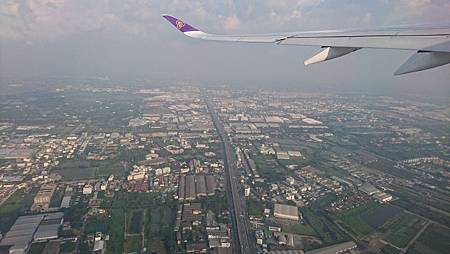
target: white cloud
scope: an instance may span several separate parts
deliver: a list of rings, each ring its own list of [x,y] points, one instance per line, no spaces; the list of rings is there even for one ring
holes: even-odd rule
[[[406,5],[413,8],[420,8],[426,6],[433,3],[432,2],[431,0],[402,0],[401,2]]]
[[[236,17],[238,16],[233,15],[233,16],[226,17],[224,21],[224,26],[225,30],[230,31],[234,31],[238,29],[240,25],[240,20]]]
[[[175,15],[179,15],[188,22],[194,24],[201,24],[201,28],[213,31],[242,32],[270,32],[314,28],[337,28],[341,26],[376,26],[378,20],[378,25],[394,25],[400,21],[404,23],[418,23],[423,20],[428,21],[447,19],[450,2],[446,0],[381,0],[377,1],[383,10],[369,9],[378,6],[364,1],[344,1],[338,4],[334,1],[318,0],[252,0],[242,1],[232,0],[220,1],[212,0],[196,1],[174,0],[118,0],[2,0],[0,4],[0,37],[4,39],[31,41],[46,41],[86,32],[97,31],[130,34],[150,34],[161,28],[161,13],[169,13]]]
[[[369,12],[366,12],[365,14],[352,17],[351,20],[352,25],[358,27],[366,27],[371,25],[373,20],[373,14]]]

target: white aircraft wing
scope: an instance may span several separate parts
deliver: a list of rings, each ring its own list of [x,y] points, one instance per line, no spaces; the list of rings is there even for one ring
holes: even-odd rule
[[[221,35],[205,33],[178,19],[169,15],[162,16],[179,30],[189,37],[206,40],[236,42],[265,43],[273,43],[283,45],[320,46],[323,50],[305,61],[305,65],[322,62],[342,56],[363,48],[397,49],[404,50],[413,50],[417,51],[393,74],[398,75],[429,69],[450,63],[450,27],[424,27],[414,28],[408,27],[367,30],[338,30],[295,32],[275,34],[245,35]]]

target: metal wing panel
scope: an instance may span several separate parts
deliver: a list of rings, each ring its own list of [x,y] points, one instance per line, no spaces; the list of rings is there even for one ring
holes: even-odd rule
[[[437,44],[445,43],[450,41],[450,37],[445,35],[433,36],[348,36],[306,37],[304,36],[300,37],[296,35],[296,36],[289,37],[280,41],[279,44],[284,45],[320,46],[335,47],[371,48],[399,49],[410,50],[421,50],[429,48]],[[441,52],[450,52],[447,47],[435,48],[443,51]]]
[[[209,34],[199,30],[192,26],[170,15],[162,16],[181,32],[190,37],[207,40],[235,42],[266,43],[276,43],[282,45],[320,46],[326,48],[322,51],[304,62],[308,64],[321,62],[340,57],[360,49],[361,48],[373,48],[415,50],[418,52],[410,58],[396,73],[398,75],[432,68],[450,63],[450,27],[420,27],[412,28],[408,27],[375,29],[369,30],[336,30],[318,31],[298,32],[274,34],[244,35],[221,35]]]
[[[184,34],[190,37],[197,38],[205,40],[219,41],[238,42],[262,43],[275,43],[279,41],[295,35],[297,33],[277,34],[271,34],[249,35],[235,35],[237,36],[229,35],[231,36],[225,35],[217,35],[213,34],[205,33],[201,31],[193,31],[191,32],[185,32]]]

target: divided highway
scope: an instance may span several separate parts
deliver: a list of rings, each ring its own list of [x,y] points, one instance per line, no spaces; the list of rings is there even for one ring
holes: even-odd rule
[[[236,157],[231,144],[224,130],[223,124],[221,123],[215,110],[209,101],[207,101],[207,106],[213,120],[214,125],[223,144],[224,148],[225,184],[225,189],[228,203],[231,207],[230,214],[231,212],[232,227],[233,253],[237,253],[246,254],[255,253],[255,248],[251,241],[250,232],[247,219],[246,212],[244,207],[245,201],[243,196],[239,194],[239,179],[236,170]]]

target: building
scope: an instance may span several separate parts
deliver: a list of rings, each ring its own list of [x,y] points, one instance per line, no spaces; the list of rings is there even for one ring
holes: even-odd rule
[[[374,196],[377,200],[383,203],[385,203],[390,201],[394,198],[392,196],[384,192],[377,192],[379,193],[375,193]]]
[[[35,233],[33,238],[35,242],[51,240],[59,238],[58,237],[58,232],[63,220],[64,213],[60,212],[56,213],[54,213],[48,214],[44,217]]]
[[[267,253],[271,254],[304,254],[304,251],[302,250],[272,250]]]
[[[185,199],[186,200],[193,200],[196,198],[195,177],[194,175],[187,175],[186,178]]]
[[[52,198],[57,186],[56,184],[44,184],[46,185],[42,185],[38,193],[36,194],[31,210],[36,211],[47,211],[49,207],[51,199]]]
[[[350,242],[346,242],[338,244],[337,244],[322,248],[309,251],[308,251],[304,254],[342,254],[348,252],[352,251],[350,250],[355,250],[357,247],[356,243],[352,241],[348,241]]]
[[[179,185],[178,200],[183,201],[185,198],[185,176],[183,175],[181,175],[179,179]]]
[[[82,193],[85,195],[93,194],[92,193],[93,189],[91,185],[87,185],[83,187]]]
[[[379,192],[381,192],[371,184],[367,183],[366,183],[362,185],[359,189],[368,195],[370,195],[370,196],[375,194]]]
[[[44,216],[42,215],[34,215],[30,216],[22,216],[18,218],[11,228],[6,234],[0,243],[0,247],[10,246],[9,253],[15,253],[19,254],[26,253],[33,239],[33,236]]]
[[[196,184],[196,193],[198,197],[203,197],[207,196],[206,188],[206,184],[205,177],[204,175],[197,175],[195,176]]]
[[[277,150],[276,153],[277,159],[280,160],[289,160],[290,158],[290,157],[287,151],[285,151]]]
[[[215,194],[216,186],[216,181],[214,176],[212,175],[206,175],[206,187],[207,195],[210,196],[214,195]]]
[[[61,208],[69,208],[70,206],[71,196],[64,196],[61,202],[60,207]]]
[[[37,215],[21,216],[17,219],[0,243],[0,247],[9,247],[9,253],[20,254],[26,253],[28,250],[32,241],[45,241],[58,238],[59,229],[63,221],[64,214],[61,212],[56,213],[40,214]]]
[[[294,220],[298,221],[299,219],[299,215],[298,208],[295,206],[280,204],[275,204],[274,209],[274,217],[285,219]]]
[[[251,188],[248,186],[246,186],[244,190],[244,194],[247,198],[249,196],[251,192]]]

